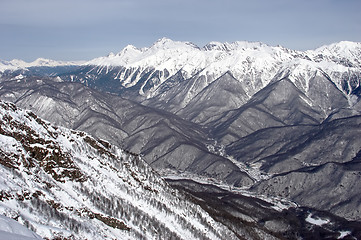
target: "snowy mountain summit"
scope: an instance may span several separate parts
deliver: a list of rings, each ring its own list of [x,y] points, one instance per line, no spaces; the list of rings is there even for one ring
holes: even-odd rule
[[[338,88],[348,96],[350,92],[343,87],[350,83],[351,87],[355,90],[354,81],[345,80],[350,76],[340,76],[347,71],[353,78],[360,73],[361,65],[360,59],[361,55],[361,43],[344,41],[321,47],[315,50],[299,51],[288,49],[281,46],[272,46],[259,42],[238,41],[231,43],[210,42],[203,47],[199,47],[192,43],[188,42],[173,41],[166,38],[162,38],[149,47],[140,49],[129,45],[117,54],[112,54],[86,62],[83,66],[92,66],[84,69],[84,76],[78,74],[71,76],[71,78],[94,85],[94,79],[98,79],[99,74],[107,76],[114,81],[118,81],[123,89],[131,88],[138,91],[139,95],[150,98],[163,93],[165,88],[175,81],[179,82],[195,78],[204,78],[204,87],[208,85],[228,72],[241,83],[247,95],[251,96],[275,79],[287,75],[296,85],[300,85],[301,80],[307,81],[302,85],[309,85],[310,79],[315,72],[323,72],[329,75]],[[200,90],[195,90],[197,94]]]

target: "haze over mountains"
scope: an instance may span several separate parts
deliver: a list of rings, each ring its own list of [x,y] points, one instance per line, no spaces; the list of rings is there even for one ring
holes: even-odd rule
[[[224,43],[212,42],[201,48],[189,42],[179,42],[164,38],[147,48],[139,49],[129,45],[120,52],[81,63],[60,63],[44,60],[29,64],[18,61],[0,62],[0,98],[32,111],[41,117],[56,124],[88,133],[135,154],[140,154],[161,176],[169,179],[169,184],[195,195],[186,179],[210,183],[244,191],[256,197],[266,195],[271,199],[280,197],[287,202],[291,201],[301,206],[328,212],[351,221],[361,221],[360,179],[361,175],[361,142],[360,137],[361,125],[361,43],[344,41],[308,51],[299,51],[257,43],[244,42]],[[211,186],[205,185],[205,192],[215,191]],[[280,232],[290,237],[284,227]],[[223,209],[232,215],[234,210]],[[205,202],[211,203],[212,199],[206,198]],[[357,233],[354,227],[350,234]],[[227,227],[236,227],[233,223]]]

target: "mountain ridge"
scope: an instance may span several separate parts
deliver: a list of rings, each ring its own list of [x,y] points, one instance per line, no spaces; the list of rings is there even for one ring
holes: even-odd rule
[[[149,99],[163,93],[162,87],[179,72],[182,78],[176,77],[178,82],[191,79],[196,76],[205,78],[208,85],[227,72],[231,73],[236,79],[242,83],[247,95],[251,96],[270,83],[273,79],[288,76],[296,85],[301,84],[307,92],[310,75],[320,70],[328,75],[336,85],[349,98],[360,87],[361,63],[361,43],[344,41],[323,46],[314,50],[300,51],[288,49],[280,46],[273,47],[263,43],[242,41],[227,43],[211,42],[201,48],[189,42],[174,41],[165,37],[155,42],[151,47],[137,48],[131,45],[127,46],[117,54],[109,54],[108,56],[96,58],[80,64],[65,62],[57,64],[49,60],[38,60],[38,65],[34,62],[27,65],[22,63],[18,66],[14,63],[3,61],[0,67],[4,72],[8,65],[9,70],[14,70],[44,67],[67,66],[78,66],[75,72],[68,71],[59,75],[63,80],[80,82],[119,94],[132,89],[133,93],[128,97]]]
[[[12,66],[10,67],[24,68],[40,66],[51,66],[74,65],[113,65],[111,62],[107,63],[99,64],[101,61],[97,62],[97,60],[104,60],[108,58],[121,57],[125,56],[128,51],[135,51],[139,53],[151,52],[146,55],[153,54],[155,50],[163,50],[183,48],[184,49],[193,49],[197,51],[217,51],[224,52],[237,51],[249,49],[256,49],[261,48],[270,50],[271,49],[280,49],[286,52],[290,52],[294,55],[304,53],[308,55],[316,57],[318,54],[337,55],[338,57],[351,58],[351,57],[356,58],[360,56],[361,48],[361,42],[343,41],[333,43],[321,46],[312,50],[307,50],[303,51],[286,48],[279,45],[273,46],[260,42],[240,41],[230,42],[232,43],[211,41],[202,47],[200,47],[190,42],[174,41],[168,38],[161,38],[155,42],[149,47],[138,48],[133,45],[128,45],[119,52],[115,54],[112,52],[104,57],[100,57],[89,60],[75,61],[57,61],[43,58],[39,58],[31,62],[26,62],[22,60],[16,59],[9,61],[1,60],[1,64]],[[123,66],[124,62],[120,61],[118,63],[113,62],[115,66]],[[136,55],[133,59],[137,59]]]

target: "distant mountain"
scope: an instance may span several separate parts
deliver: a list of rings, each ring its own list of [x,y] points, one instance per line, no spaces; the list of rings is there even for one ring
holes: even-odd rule
[[[349,95],[359,84],[349,80],[360,75],[360,69],[361,43],[347,42],[342,42],[304,52],[287,49],[279,46],[274,47],[261,43],[244,42],[224,43],[213,42],[202,48],[188,42],[179,42],[163,38],[158,41],[148,48],[138,49],[133,46],[126,47],[119,53],[95,59],[84,64],[84,69],[72,74],[63,76],[68,79],[79,81],[102,88],[106,88],[108,84],[117,86],[114,90],[119,92],[123,89],[132,89],[135,93],[148,99],[163,93],[162,89],[169,84],[168,80],[180,82],[196,77],[205,78],[203,86],[189,89],[186,103],[209,84],[229,71],[241,84],[247,96],[250,97],[268,84],[275,78],[280,79],[279,75],[289,76],[294,83],[303,90],[308,91],[309,78],[313,77],[314,73],[320,70],[328,75],[340,90]],[[351,88],[347,90],[348,82]]]
[[[318,71],[328,75],[338,88],[348,96],[359,86],[358,80],[360,72],[361,43],[345,41],[324,46],[315,50],[301,51],[296,51],[279,46],[275,47],[257,42],[240,42],[226,43],[212,42],[201,48],[189,42],[173,41],[163,37],[150,47],[138,49],[130,44],[117,54],[111,53],[107,56],[94,59],[87,62],[60,62],[44,59],[38,59],[31,63],[26,63],[20,60],[15,60],[8,62],[3,62],[3,69],[7,67],[12,70],[22,68],[52,66],[79,65],[78,70],[62,74],[63,79],[82,82],[95,87],[116,93],[120,93],[127,89],[134,91],[135,96],[141,96],[148,99],[165,92],[161,90],[169,85],[196,77],[206,78],[202,88],[192,88],[188,95],[188,101],[212,82],[228,72],[241,83],[247,96],[250,97],[268,84],[274,79],[279,79],[280,75],[289,76],[293,83],[307,92],[310,78]]]
[[[69,66],[76,65],[76,66],[80,65],[84,63],[84,61],[57,61],[49,59],[39,58],[32,62],[26,62],[22,60],[16,59],[9,61],[5,61],[1,60],[0,63],[0,72],[2,72],[6,70],[14,70],[25,69],[33,67],[52,67],[65,66]]]

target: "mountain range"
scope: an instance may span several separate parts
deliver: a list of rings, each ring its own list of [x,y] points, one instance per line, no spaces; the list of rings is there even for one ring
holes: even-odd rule
[[[360,166],[361,141],[359,137],[361,128],[360,78],[361,74],[361,43],[344,41],[307,51],[296,51],[279,46],[275,47],[255,42],[242,42],[226,43],[212,42],[201,48],[191,43],[174,41],[164,38],[154,43],[151,47],[140,49],[130,45],[117,54],[111,54],[85,62],[56,62],[44,59],[26,64],[20,61],[0,61],[0,98],[14,103],[19,107],[31,110],[42,118],[60,126],[83,131],[98,139],[104,139],[112,145],[140,156],[175,188],[207,203],[204,207],[212,217],[212,202],[220,202],[211,195],[200,195],[195,189],[201,188],[203,193],[214,193],[216,187],[229,191],[223,199],[238,199],[237,209],[249,203],[238,200],[246,195],[265,200],[262,196],[267,196],[267,201],[275,204],[274,199],[281,199],[291,205],[325,212],[343,218],[345,222],[361,221],[360,180],[361,175]],[[217,218],[231,229],[237,226],[224,218]],[[235,214],[233,209],[219,207],[227,214]],[[287,237],[294,238],[284,228],[281,232]],[[229,200],[222,200],[222,204],[230,204]],[[350,234],[358,234],[354,227]],[[195,181],[191,188],[188,181]]]

